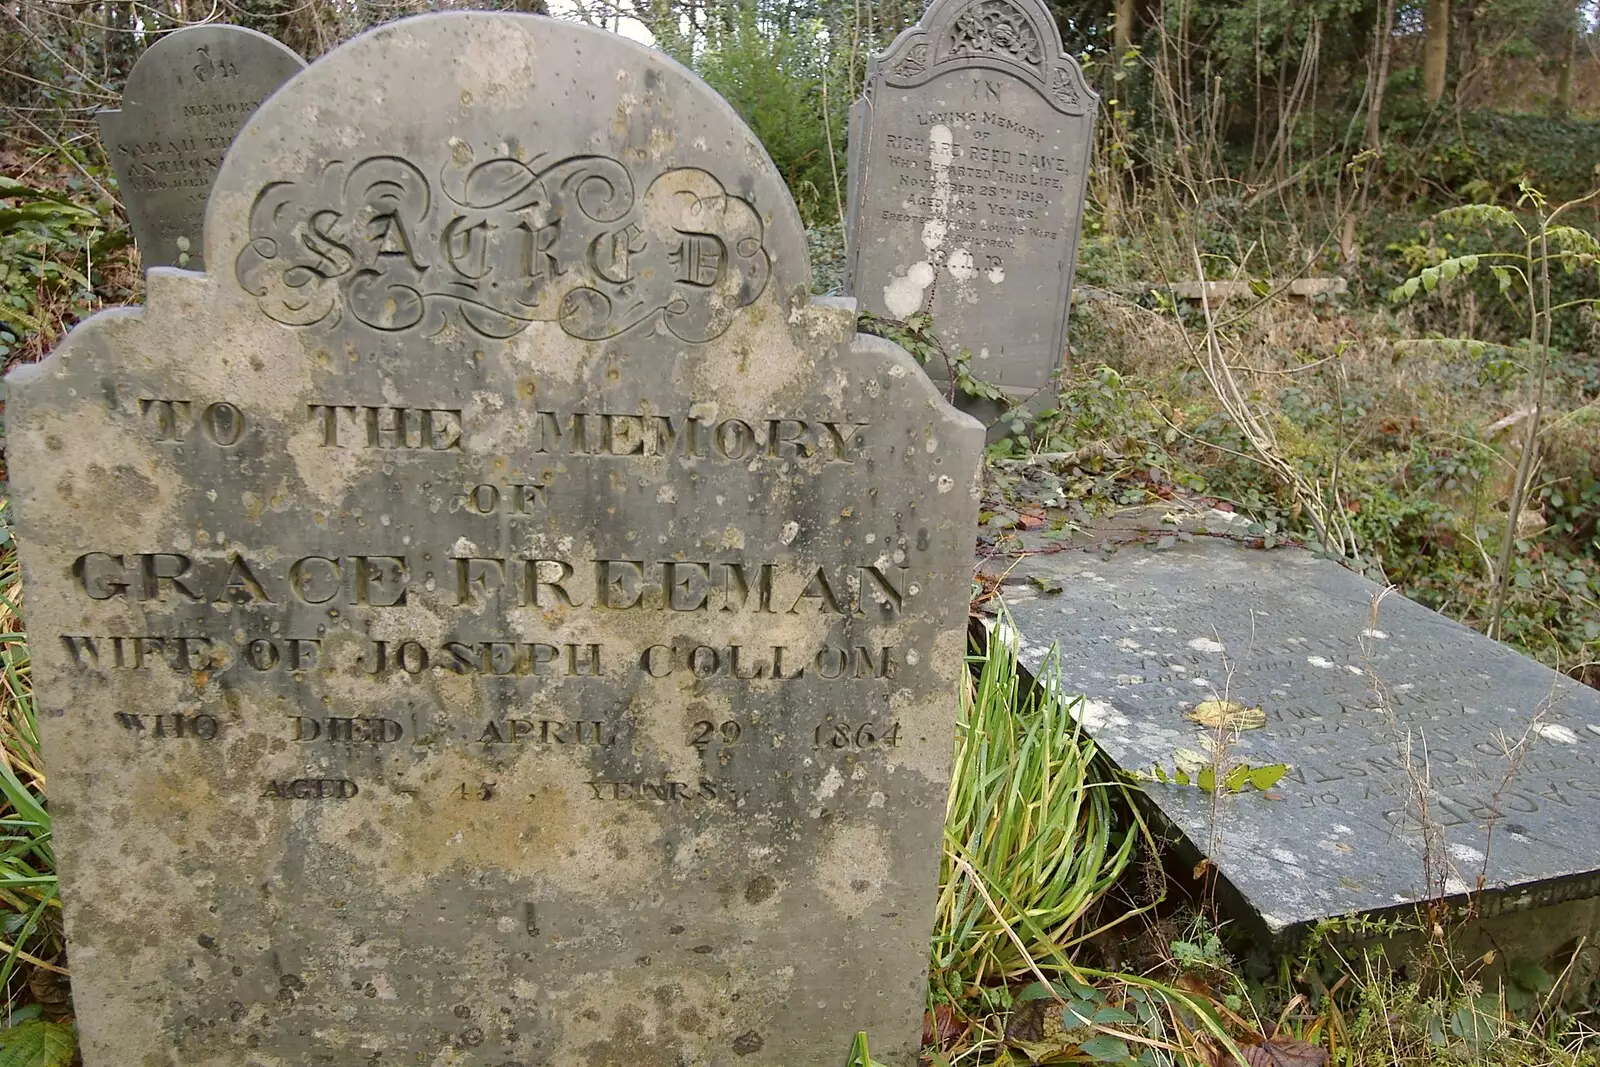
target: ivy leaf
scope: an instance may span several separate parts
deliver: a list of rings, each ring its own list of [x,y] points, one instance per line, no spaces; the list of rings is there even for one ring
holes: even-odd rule
[[[1248,764],[1241,763],[1230,770],[1224,778],[1224,786],[1228,792],[1239,792],[1243,790],[1249,780],[1251,769]]]
[[[1499,285],[1500,292],[1505,293],[1509,291],[1512,285],[1512,275],[1508,268],[1500,266],[1492,266],[1491,270]]]
[[[1217,788],[1215,766],[1205,766],[1197,775],[1196,783],[1201,790],[1208,793],[1215,793]]]
[[[1133,1015],[1122,1009],[1107,1005],[1094,1012],[1091,1021],[1096,1024],[1103,1025],[1134,1025],[1137,1021]]]
[[[1248,775],[1251,785],[1263,792],[1272,788],[1285,776],[1289,768],[1287,764],[1280,763],[1253,768]]]
[[[66,1067],[72,1060],[77,1044],[76,1036],[71,1026],[40,1020],[27,1022],[0,1033],[0,1067]]]
[[[1440,279],[1440,270],[1435,267],[1429,267],[1422,271],[1419,276],[1422,286],[1426,291],[1431,293],[1438,286]]]
[[[1079,1051],[1097,1062],[1123,1063],[1131,1057],[1126,1042],[1121,1039],[1102,1034],[1080,1044]]]

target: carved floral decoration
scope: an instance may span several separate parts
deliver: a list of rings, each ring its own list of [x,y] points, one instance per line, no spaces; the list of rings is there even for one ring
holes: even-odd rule
[[[351,164],[335,161],[309,180],[269,182],[258,194],[250,214],[250,240],[235,259],[235,276],[270,318],[290,326],[334,326],[346,315],[382,333],[420,330],[431,336],[453,326],[489,338],[511,338],[535,322],[554,321],[570,336],[598,341],[659,324],[686,343],[706,342],[725,332],[738,309],[752,303],[766,287],[771,272],[760,216],[749,202],[730,194],[716,175],[696,168],[674,168],[657,175],[639,199],[629,168],[607,155],[578,155],[550,161],[497,158],[473,165],[471,150],[457,141],[436,182],[401,155],[378,155]]]
[[[1079,108],[1083,108],[1083,102],[1072,75],[1065,67],[1057,67],[1053,73],[1051,88],[1052,94],[1065,105]]]
[[[1028,16],[1019,8],[1004,0],[984,0],[961,13],[955,20],[949,33],[947,52],[952,56],[991,55],[1005,56],[1036,68],[1042,68],[1044,61],[1043,47],[1038,33]]]
[[[895,65],[892,72],[897,77],[907,78],[920,76],[926,70],[928,50],[928,45],[924,42],[913,45],[907,52]]]

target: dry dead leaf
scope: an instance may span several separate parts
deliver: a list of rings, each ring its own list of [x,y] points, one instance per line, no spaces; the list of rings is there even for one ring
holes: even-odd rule
[[[1017,1003],[1006,1025],[1005,1036],[1008,1043],[1024,1045],[1041,1041],[1045,1036],[1047,1014],[1053,1002],[1043,999],[1039,999]]]
[[[923,1040],[923,1046],[935,1045],[942,1051],[949,1051],[962,1033],[962,1026],[956,1015],[954,1008],[949,1003],[939,1003],[929,1012],[925,1013]]]
[[[1258,729],[1266,724],[1265,712],[1259,707],[1248,707],[1236,701],[1226,700],[1209,700],[1199,703],[1186,717],[1211,729],[1223,728],[1238,730]]]
[[[1294,1039],[1267,1040],[1260,1045],[1243,1049],[1245,1061],[1252,1067],[1325,1067],[1329,1058],[1328,1052],[1320,1047]]]

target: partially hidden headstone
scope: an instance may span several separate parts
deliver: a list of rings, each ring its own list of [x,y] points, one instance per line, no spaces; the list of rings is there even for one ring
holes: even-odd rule
[[[1048,399],[1063,356],[1097,98],[1062,45],[1054,19],[1039,0],[935,0],[918,22],[870,62],[863,95],[851,110],[847,247],[848,289],[867,311],[898,320],[929,312],[937,334],[951,350],[970,349],[972,375],[1000,387],[1012,401],[1039,405]],[[927,368],[937,378],[949,376],[936,359]]]
[[[917,1059],[969,587],[981,426],[947,406],[903,349],[856,333],[849,301],[811,302],[803,227],[783,182],[757,140],[717,94],[662,54],[590,27],[525,15],[448,12],[372,30],[315,63],[257,111],[222,165],[205,224],[208,273],[152,270],[147,307],[95,315],[44,362],[9,377],[9,455],[85,1067],[532,1067],[542,1064],[842,1064],[858,1029],[872,1034],[874,1056],[908,1067]]]
[[[184,28],[163,36],[136,60],[125,85],[120,109],[98,112],[101,136],[117,180],[144,267],[176,266],[204,270],[201,231],[208,197],[220,163],[240,128],[263,100],[306,65],[295,52],[267,35],[235,25],[209,24]]]
[[[1520,922],[1518,940],[1529,941],[1528,913],[1600,895],[1600,693],[1337,565],[1298,549],[1256,550],[1211,537],[1159,551],[1129,546],[1113,554],[1070,552],[1025,559],[1011,572],[1005,594],[1027,666],[1049,676],[1050,648],[1058,649],[1061,688],[1087,697],[1081,721],[1118,765],[1149,778],[1143,787],[1196,853],[1209,857],[1244,927],[1272,940],[1300,934],[1325,917],[1403,911],[1429,898],[1460,902],[1477,893],[1474,914]],[[1289,771],[1264,794],[1239,776],[1282,763]],[[1236,790],[1214,795],[1196,784],[1208,765],[1217,779],[1234,770]],[[1189,785],[1155,781],[1158,764],[1170,778],[1184,768]],[[1570,926],[1553,944],[1571,940]]]

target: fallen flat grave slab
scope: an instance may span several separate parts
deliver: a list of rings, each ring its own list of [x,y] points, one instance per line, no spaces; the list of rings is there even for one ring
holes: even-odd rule
[[[1249,786],[1214,796],[1195,785],[1144,783],[1151,800],[1194,850],[1211,858],[1226,891],[1244,905],[1244,918],[1266,937],[1289,936],[1324,917],[1396,909],[1433,897],[1462,898],[1484,884],[1478,914],[1490,917],[1600,895],[1600,693],[1356,574],[1298,549],[1262,551],[1202,536],[1161,551],[1134,545],[1112,553],[1070,551],[1025,558],[1011,570],[1003,590],[1027,668],[1039,673],[1056,647],[1063,691],[1086,694],[1081,720],[1112,759],[1127,771],[1148,775],[1209,762],[1220,780],[1230,768],[1288,765],[1288,772],[1266,792]],[[1197,716],[1226,723],[1220,731],[1196,721]]]

